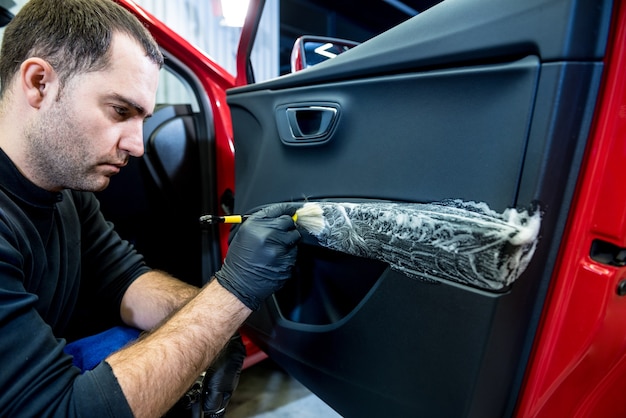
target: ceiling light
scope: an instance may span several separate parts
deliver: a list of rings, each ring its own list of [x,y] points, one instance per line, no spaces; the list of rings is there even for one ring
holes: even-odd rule
[[[223,19],[220,23],[225,26],[236,27],[242,27],[244,24],[246,15],[248,10],[249,0],[221,0],[221,7]]]

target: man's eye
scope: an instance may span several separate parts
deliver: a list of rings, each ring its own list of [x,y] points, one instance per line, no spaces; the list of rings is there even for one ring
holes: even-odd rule
[[[121,117],[125,117],[124,118],[129,116],[129,112],[127,108],[122,107],[118,106],[113,106],[113,108],[116,114]]]

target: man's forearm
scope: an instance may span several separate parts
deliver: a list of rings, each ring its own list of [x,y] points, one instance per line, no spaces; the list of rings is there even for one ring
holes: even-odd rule
[[[233,295],[213,280],[194,298],[158,327],[132,345],[113,354],[106,360],[110,365],[136,417],[147,417],[162,416],[184,393],[193,383],[196,378],[206,369],[228,340],[238,329],[251,311]]]
[[[211,282],[186,304],[182,300],[193,293],[161,273],[153,272],[139,278],[127,289],[122,305],[122,316],[126,322],[147,330],[164,318],[168,318],[134,344],[113,354],[107,359],[135,416],[140,417],[157,417],[166,413],[210,364],[252,311],[260,307],[263,300],[282,287],[283,283],[291,277],[297,254],[297,243],[301,237],[292,218],[295,208],[288,205],[278,205],[265,208],[253,214],[239,229],[232,241],[222,267],[216,274],[216,279]],[[182,295],[171,298],[172,302],[161,305],[158,300],[169,292],[162,290],[163,285],[182,290]],[[152,294],[152,302],[146,301],[145,292]],[[168,311],[175,313],[168,317]],[[146,309],[150,314],[142,314]]]
[[[152,329],[198,294],[200,289],[176,279],[161,271],[153,270],[139,277],[127,290],[122,300],[121,315],[124,322],[128,325],[143,330],[148,330]]]

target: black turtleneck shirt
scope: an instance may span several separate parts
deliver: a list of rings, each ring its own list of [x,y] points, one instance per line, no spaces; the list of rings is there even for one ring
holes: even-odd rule
[[[112,318],[112,323],[120,322],[120,307],[122,296],[132,281],[148,270],[143,261],[130,244],[119,237],[100,212],[98,202],[92,193],[65,190],[59,193],[49,192],[38,187],[23,176],[4,152],[0,148],[0,415],[32,417],[59,416],[65,417],[82,416],[114,417],[133,416],[109,364],[102,362],[94,369],[83,374],[72,363],[71,357],[64,353],[65,340],[72,338],[76,323],[83,327],[89,320],[86,312],[96,312],[96,317]]]

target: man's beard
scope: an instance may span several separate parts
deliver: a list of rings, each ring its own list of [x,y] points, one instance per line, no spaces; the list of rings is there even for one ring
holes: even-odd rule
[[[30,171],[35,177],[32,181],[48,190],[72,189],[76,190],[93,191],[103,190],[108,184],[108,178],[97,174],[94,166],[89,164],[96,160],[90,153],[90,139],[84,136],[80,126],[74,122],[75,116],[67,111],[74,109],[71,105],[66,105],[65,101],[60,99],[49,109],[40,115],[39,119],[25,128],[26,147],[27,151],[25,158]]]

